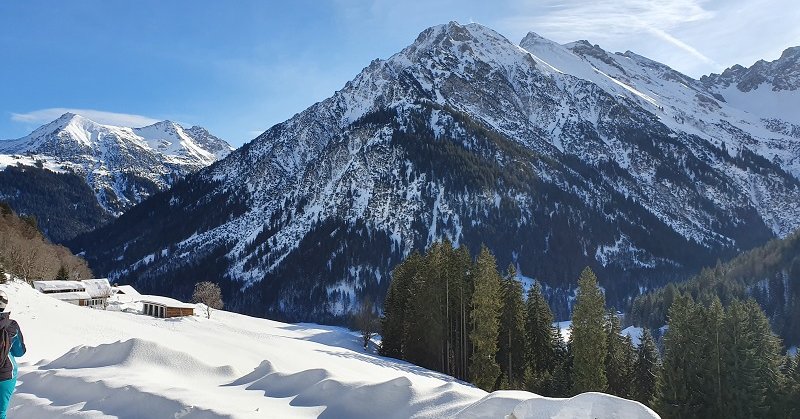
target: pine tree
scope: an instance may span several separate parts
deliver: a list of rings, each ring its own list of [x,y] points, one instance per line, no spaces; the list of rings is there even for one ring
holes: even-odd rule
[[[685,297],[677,299],[670,310],[669,328],[664,338],[665,348],[662,378],[659,383],[657,402],[657,409],[664,418],[742,418],[762,417],[771,418],[787,417],[787,409],[782,389],[786,387],[786,378],[781,371],[780,341],[771,331],[767,317],[755,301],[741,302],[734,299],[725,310],[719,301],[713,300],[708,308],[703,308]]]
[[[605,369],[608,382],[608,393],[614,395],[625,398],[630,398],[632,374],[633,369],[634,351],[629,337],[621,335],[621,327],[619,319],[615,313],[608,313],[606,321],[607,345],[607,350],[605,360]]]
[[[381,324],[382,341],[379,351],[381,355],[405,360],[406,344],[410,311],[410,303],[413,292],[413,285],[422,265],[422,256],[415,250],[402,262],[396,266],[392,274],[392,279],[384,303],[384,312]]]
[[[534,374],[546,371],[552,371],[554,367],[554,348],[553,329],[553,315],[542,293],[541,286],[538,281],[528,290],[526,305],[526,362]]]
[[[445,284],[442,275],[442,267],[444,259],[442,243],[434,242],[422,260],[422,268],[416,276],[412,288],[413,292],[410,303],[410,314],[408,323],[407,348],[406,359],[415,364],[430,369],[441,371],[445,371],[445,346],[444,342],[446,337],[445,326]]]
[[[579,277],[577,297],[572,317],[571,346],[573,357],[573,368],[572,373],[573,389],[576,394],[591,391],[605,392],[607,388],[607,381],[604,364],[607,348],[607,342],[604,324],[605,306],[605,300],[602,292],[599,288],[596,277],[590,268],[586,267]]]
[[[470,316],[472,327],[470,337],[474,350],[471,357],[470,375],[472,383],[481,388],[488,391],[492,390],[500,373],[500,369],[495,358],[497,351],[497,344],[502,303],[502,284],[500,276],[497,271],[495,258],[484,245],[483,245],[476,261],[474,271],[474,289],[472,299],[472,309]]]
[[[634,366],[632,395],[635,400],[647,405],[652,405],[656,389],[656,385],[659,372],[658,354],[656,346],[651,333],[646,327],[642,333],[639,345],[636,352],[636,360]]]
[[[522,285],[516,278],[516,271],[513,265],[509,265],[506,275],[503,279],[503,307],[501,317],[500,332],[497,357],[503,376],[507,382],[509,388],[520,388],[525,368],[525,304],[523,300],[523,292]]]
[[[544,395],[552,397],[568,397],[573,395],[572,373],[573,359],[570,346],[564,340],[562,336],[560,326],[552,328],[553,355],[553,369],[551,382]]]
[[[675,299],[669,310],[669,327],[664,336],[664,352],[661,375],[657,386],[656,409],[663,418],[687,418],[702,417],[699,413],[705,402],[702,394],[704,383],[698,372],[705,368],[705,362],[703,353],[702,331],[698,325],[702,322],[698,307],[690,297],[680,296]]]
[[[702,342],[703,347],[701,353],[705,363],[702,369],[704,381],[701,390],[704,401],[701,412],[702,416],[712,417],[722,411],[723,407],[724,387],[724,378],[726,371],[726,367],[722,358],[724,341],[723,331],[725,314],[720,300],[714,296],[709,307],[704,309],[700,308],[703,318],[702,322],[705,326],[705,332],[697,338],[698,343]]]
[[[755,351],[755,331],[750,328],[747,310],[743,303],[736,301],[727,308],[723,323],[723,332],[722,357],[724,373],[722,379],[723,394],[719,413],[727,418],[742,418],[765,417],[763,406],[766,389],[762,387],[757,378],[759,374]]]
[[[55,278],[57,280],[69,280],[69,275],[65,266],[62,264],[59,269]]]
[[[453,268],[450,291],[451,299],[450,319],[453,323],[451,335],[454,363],[454,376],[465,381],[469,379],[469,373],[468,368],[471,355],[471,345],[469,337],[470,326],[471,301],[473,292],[472,271],[472,259],[468,249],[463,245],[451,253],[451,264]]]
[[[2,263],[0,263],[0,284],[6,283],[7,281],[7,277],[6,277],[4,268]]]

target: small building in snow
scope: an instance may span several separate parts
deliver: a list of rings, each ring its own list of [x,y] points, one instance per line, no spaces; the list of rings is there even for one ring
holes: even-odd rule
[[[99,279],[90,279],[81,281],[84,285],[88,294],[90,295],[91,299],[89,303],[89,307],[100,307],[105,308],[108,304],[108,300],[112,295],[112,289],[108,280],[104,278]]]
[[[33,281],[33,285],[36,290],[42,293],[47,294],[74,292],[82,292],[86,291],[84,284],[80,281],[71,281],[49,280],[44,281]]]
[[[138,298],[142,296],[137,290],[130,285],[113,285],[112,290],[114,295],[123,295],[134,298]]]
[[[111,295],[111,287],[107,279],[104,278],[100,279],[93,279],[78,281],[63,281],[59,280],[33,281],[34,288],[43,294],[47,294],[52,297],[72,304],[94,308],[105,308]]]
[[[160,318],[168,318],[188,316],[194,315],[194,311],[195,305],[186,303],[171,298],[160,296],[144,295],[140,297],[143,305],[143,314]]]
[[[72,292],[64,292],[50,293],[51,297],[68,303],[80,306],[84,306],[89,307],[92,299],[90,295],[85,291],[74,291]]]

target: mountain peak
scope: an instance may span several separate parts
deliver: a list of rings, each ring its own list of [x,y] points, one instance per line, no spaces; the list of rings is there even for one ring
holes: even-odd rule
[[[170,120],[164,120],[142,127],[142,129],[149,128],[153,128],[170,131],[174,131],[178,128],[184,128],[179,124]]]
[[[85,117],[75,113],[70,112],[66,112],[58,118],[49,124],[45,124],[48,125],[55,124],[64,127],[68,125],[77,123],[82,124],[88,123],[98,125],[98,124],[94,122]]]
[[[749,67],[736,64],[726,69],[720,74],[713,73],[707,76],[701,77],[701,81],[708,87],[714,89],[725,89],[732,85],[742,92],[748,92],[758,89],[762,84],[775,91],[792,91],[800,89],[800,50],[800,46],[796,46],[785,49],[779,58],[773,61],[759,60]]]
[[[545,43],[552,43],[554,42],[534,32],[530,31],[525,36],[520,43],[520,45],[524,44]]]
[[[778,61],[788,61],[797,62],[800,58],[800,46],[793,46],[795,47],[790,47],[784,50],[780,57]]]
[[[507,41],[507,39],[493,30],[477,23],[471,23],[463,25],[455,21],[448,22],[450,23],[433,26],[426,29],[420,33],[415,41],[409,48],[416,50],[431,48],[435,46],[451,46],[456,43],[467,43],[465,44],[480,43],[482,40],[491,39]]]

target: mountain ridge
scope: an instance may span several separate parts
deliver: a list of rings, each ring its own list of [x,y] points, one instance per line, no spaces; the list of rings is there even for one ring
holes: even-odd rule
[[[745,113],[732,108],[733,119],[717,110],[718,100],[697,81],[691,91],[662,102],[658,92],[672,92],[685,76],[640,56],[583,51],[588,43],[540,43],[551,49],[529,51],[488,28],[451,22],[424,30],[412,44],[386,60],[375,60],[331,97],[274,126],[221,161],[157,195],[107,227],[71,242],[73,250],[84,252],[95,270],[146,289],[185,297],[199,274],[219,281],[237,311],[286,319],[323,321],[348,314],[366,297],[381,302],[393,266],[412,250],[444,238],[475,249],[482,243],[489,245],[502,265],[514,263],[525,276],[545,282],[558,318],[568,314],[578,273],[587,264],[598,270],[609,300],[619,308],[641,290],[686,276],[718,257],[723,259],[800,227],[800,185],[795,175],[796,158],[778,162],[774,157],[793,155],[795,148],[779,148],[760,118],[738,119]],[[150,227],[167,233],[142,233],[153,214],[168,214]],[[713,123],[700,124],[707,115],[714,115]]]
[[[175,181],[227,155],[233,148],[201,127],[184,128],[172,121],[163,121],[141,128],[121,127],[97,123],[80,115],[68,112],[54,120],[41,126],[25,137],[14,140],[0,141],[0,200],[5,200],[19,212],[38,217],[47,236],[58,243],[95,228],[120,215],[145,198],[172,185]]]
[[[51,170],[72,172],[83,176],[86,182],[96,193],[100,205],[112,216],[117,216],[145,197],[172,184],[175,178],[209,165],[228,154],[232,149],[226,142],[212,135],[202,127],[194,127],[185,130],[175,122],[163,121],[141,128],[122,127],[98,123],[74,113],[67,112],[52,122],[42,125],[27,136],[13,140],[0,141],[0,153],[15,156],[23,163],[22,155],[46,163]]]

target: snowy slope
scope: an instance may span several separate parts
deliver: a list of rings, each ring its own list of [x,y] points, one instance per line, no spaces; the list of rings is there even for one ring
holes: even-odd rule
[[[778,162],[788,172],[800,177],[800,101],[800,63],[800,48],[789,48],[778,61],[768,63],[761,61],[748,70],[738,65],[720,75],[713,75],[696,80],[678,72],[665,65],[628,51],[624,53],[610,53],[586,41],[578,41],[563,46],[530,32],[519,44],[540,61],[559,71],[594,83],[611,94],[627,98],[657,116],[660,121],[675,131],[698,136],[716,145],[724,143],[728,151],[733,154],[744,148],[756,152],[769,160]],[[748,80],[750,84],[736,84],[737,80]],[[738,86],[750,86],[745,92]]]
[[[156,319],[133,313],[93,310],[63,303],[19,283],[0,286],[11,297],[9,309],[24,331],[28,352],[21,360],[19,384],[9,413],[11,417],[44,419],[65,417],[88,418],[286,418],[302,417],[345,418],[446,418],[513,417],[518,419],[548,417],[638,419],[658,417],[639,403],[593,392],[570,399],[546,399],[527,392],[498,392],[490,394],[446,376],[402,362],[373,355],[359,347],[357,336],[340,328],[310,325],[291,325],[215,310],[210,320],[200,316],[180,319]]]
[[[153,193],[168,187],[175,181],[228,155],[233,148],[201,127],[186,129],[171,121],[163,121],[147,127],[133,128],[99,124],[79,115],[67,113],[56,120],[40,127],[27,136],[16,140],[0,141],[0,169],[10,164],[29,164],[38,160],[47,168],[57,171],[72,171],[81,175],[95,192],[100,205],[112,215],[116,216]]]

